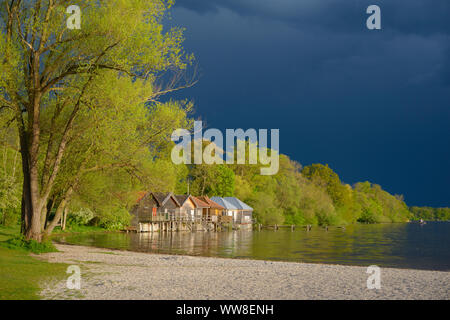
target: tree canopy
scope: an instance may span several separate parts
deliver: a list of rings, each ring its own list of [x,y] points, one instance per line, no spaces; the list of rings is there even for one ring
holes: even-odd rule
[[[0,63],[0,89],[1,115],[8,124],[15,124],[20,145],[23,181],[22,194],[22,231],[28,239],[40,240],[43,234],[51,232],[65,208],[88,175],[98,171],[110,170],[127,172],[132,176],[143,178],[136,173],[150,167],[144,159],[155,159],[168,140],[167,133],[176,128],[188,126],[185,109],[176,102],[169,102],[163,107],[158,98],[164,94],[192,84],[179,82],[180,74],[192,60],[192,56],[185,53],[182,47],[183,31],[180,27],[165,30],[161,21],[173,1],[153,0],[72,1],[70,5],[78,5],[82,11],[81,29],[68,29],[66,23],[68,17],[66,13],[67,1],[57,0],[37,1],[3,0],[0,9],[0,49],[2,56]],[[52,208],[57,208],[52,222],[47,221]],[[160,116],[161,124],[152,120],[154,115]]]

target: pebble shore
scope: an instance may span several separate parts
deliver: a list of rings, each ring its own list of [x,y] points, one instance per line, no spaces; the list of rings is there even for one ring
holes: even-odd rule
[[[50,262],[59,262],[79,266],[81,271],[81,289],[67,289],[66,281],[53,281],[41,284],[42,290],[41,295],[42,299],[147,299],[156,300],[161,299],[182,300],[239,299],[237,300],[270,299],[280,300],[287,299],[419,299],[450,300],[450,272],[429,271],[406,269],[381,268],[381,288],[369,290],[367,286],[367,267],[298,263],[183,256],[144,253],[57,244],[59,252],[42,254],[37,257]]]

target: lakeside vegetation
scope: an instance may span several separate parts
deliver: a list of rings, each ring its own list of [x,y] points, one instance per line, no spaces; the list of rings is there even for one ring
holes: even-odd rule
[[[425,219],[423,220],[434,221],[450,221],[450,208],[443,207],[443,208],[422,207],[412,206],[414,207],[410,207],[410,211],[411,211],[414,217],[414,220]]]

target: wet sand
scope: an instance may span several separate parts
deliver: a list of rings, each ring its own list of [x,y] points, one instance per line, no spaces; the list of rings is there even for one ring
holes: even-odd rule
[[[381,289],[367,289],[367,267],[248,260],[167,255],[120,251],[88,247],[65,245],[55,245],[60,252],[43,254],[36,257],[51,262],[61,262],[79,266],[81,270],[81,289],[68,290],[65,281],[42,283],[42,299],[168,299],[172,300],[183,299],[191,300],[226,299],[250,300],[255,299],[380,299],[450,299],[450,272],[416,270],[408,269],[381,268]]]

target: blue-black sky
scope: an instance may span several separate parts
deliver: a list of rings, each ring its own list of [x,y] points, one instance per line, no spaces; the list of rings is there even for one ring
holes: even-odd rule
[[[408,205],[450,206],[450,0],[444,0],[224,0],[178,0],[171,12],[171,24],[186,27],[185,50],[194,53],[200,68],[200,81],[195,87],[178,93],[177,97],[192,98],[196,106],[196,115],[204,120],[207,126],[224,130],[228,128],[280,128],[280,151],[304,165],[315,163],[328,163],[347,184],[366,180],[379,184],[390,193],[403,194]],[[366,25],[366,8],[373,3],[381,7],[382,30],[367,30]]]

